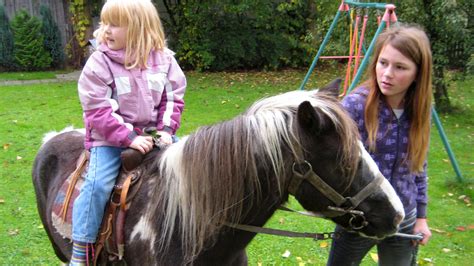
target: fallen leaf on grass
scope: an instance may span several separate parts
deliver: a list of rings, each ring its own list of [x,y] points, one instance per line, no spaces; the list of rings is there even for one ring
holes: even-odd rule
[[[460,226],[456,227],[456,230],[459,231],[463,232],[466,231],[466,227],[464,226]]]
[[[4,150],[8,150],[10,146],[10,144],[9,143],[5,143],[4,145],[3,143],[3,148]]]
[[[44,229],[44,228],[43,224],[41,224],[37,226],[37,229]]]
[[[434,228],[430,228],[430,230],[436,232],[437,233],[444,234],[447,232],[445,231],[440,229]]]
[[[447,253],[451,251],[451,250],[447,248],[443,248],[442,251],[445,253]]]
[[[465,195],[462,195],[457,198],[461,200],[467,205],[465,206],[471,206],[471,201],[469,197]]]
[[[2,198],[0,198],[0,204],[6,203],[4,202],[6,201]]]
[[[328,242],[326,241],[321,241],[320,243],[320,247],[323,248],[327,248],[328,246]]]
[[[285,223],[285,219],[284,218],[280,218],[279,221],[280,224],[284,224]]]
[[[305,266],[306,264],[301,257],[296,257],[297,263],[298,261],[298,266]]]
[[[370,252],[370,256],[374,262],[378,263],[379,260],[378,255],[379,254]]]
[[[9,229],[8,234],[10,236],[14,236],[19,234],[19,229]]]
[[[466,228],[469,230],[473,230],[474,229],[474,225],[470,225]]]
[[[16,156],[16,159],[19,160],[24,159],[20,156]]]
[[[291,252],[288,250],[286,250],[282,255],[282,257],[287,258],[291,255]]]
[[[432,259],[430,258],[424,258],[420,260],[418,260],[418,265],[423,266],[431,266],[435,264],[432,263]]]

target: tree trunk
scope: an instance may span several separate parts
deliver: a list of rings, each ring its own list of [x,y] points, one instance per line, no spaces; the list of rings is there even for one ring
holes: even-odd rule
[[[450,103],[447,89],[448,85],[445,79],[445,66],[447,61],[445,57],[446,57],[445,45],[443,45],[444,40],[442,36],[442,29],[441,25],[438,25],[436,16],[440,16],[435,12],[436,8],[433,6],[437,3],[430,0],[423,0],[423,5],[427,15],[427,20],[425,24],[425,27],[430,38],[433,57],[433,80],[434,100],[436,104],[436,109],[440,111],[447,111],[450,107]]]
[[[436,105],[436,109],[441,112],[448,111],[450,108],[450,102],[448,94],[447,87],[448,87],[445,80],[444,71],[444,67],[441,65],[436,65],[435,63],[433,74],[433,81],[434,97]]]

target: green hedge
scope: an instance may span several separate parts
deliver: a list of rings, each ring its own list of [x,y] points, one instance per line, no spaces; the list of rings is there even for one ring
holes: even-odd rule
[[[224,0],[222,1],[206,1],[198,3],[193,1],[186,1],[186,4],[177,4],[170,9],[171,20],[164,24],[170,36],[169,44],[171,48],[178,52],[179,59],[185,68],[204,70],[266,69],[274,69],[289,66],[297,66],[311,59],[299,56],[312,47],[307,45],[313,41],[307,38],[309,22],[311,15],[310,1],[298,0],[289,2],[265,1],[238,1]]]
[[[5,11],[4,7],[0,4],[0,69],[9,69],[13,64],[13,35],[11,30],[11,26]]]
[[[41,4],[40,11],[42,22],[41,32],[44,37],[44,46],[46,50],[51,56],[52,61],[51,63],[51,67],[58,68],[63,65],[64,57],[64,51],[62,46],[60,32],[58,27],[56,23],[53,19],[50,9],[46,6],[42,5]]]

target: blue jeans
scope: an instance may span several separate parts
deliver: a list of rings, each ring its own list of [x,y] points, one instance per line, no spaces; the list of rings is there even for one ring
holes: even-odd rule
[[[72,221],[72,237],[74,241],[90,243],[95,243],[105,210],[105,207],[109,199],[118,174],[120,170],[121,162],[120,153],[125,149],[116,147],[103,146],[91,148],[88,172],[79,195],[74,203]]]
[[[377,246],[379,265],[387,266],[391,265],[396,266],[405,266],[416,265],[416,256],[418,248],[417,246],[413,245],[412,240],[395,236],[386,238],[382,240],[378,240],[362,237],[355,233],[351,233],[339,226],[336,226],[336,232],[340,233],[340,238],[333,240],[327,264],[329,266],[333,265],[337,266],[352,265],[359,265],[362,260],[372,247]],[[404,221],[410,222],[408,226],[403,227],[398,232],[409,234],[413,233],[413,222],[416,218],[415,213],[411,213],[410,217],[407,217]]]

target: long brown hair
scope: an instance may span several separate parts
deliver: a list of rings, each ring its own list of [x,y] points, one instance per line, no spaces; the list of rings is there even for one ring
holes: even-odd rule
[[[377,80],[376,69],[378,58],[382,50],[386,45],[390,45],[415,63],[417,67],[417,73],[415,81],[408,90],[405,96],[405,111],[411,119],[410,126],[408,144],[408,154],[407,161],[412,172],[419,172],[423,170],[423,165],[426,159],[429,142],[430,126],[430,119],[432,100],[432,58],[429,39],[424,31],[417,26],[407,25],[395,25],[385,30],[378,38],[374,50],[374,55],[371,63],[369,67],[369,79],[367,83],[370,89],[365,109],[365,124],[368,134],[368,138],[369,150],[374,151],[376,138],[378,129],[378,119],[379,101],[385,99],[378,86]]]
[[[101,18],[100,27],[94,33],[94,35],[100,43],[105,42],[105,30],[104,25],[111,24],[122,27],[126,25],[127,31],[125,53],[125,64],[126,68],[130,69],[135,67],[146,68],[149,54],[153,50],[160,50],[166,47],[164,31],[156,8],[150,0],[108,0],[103,7],[101,13]]]

